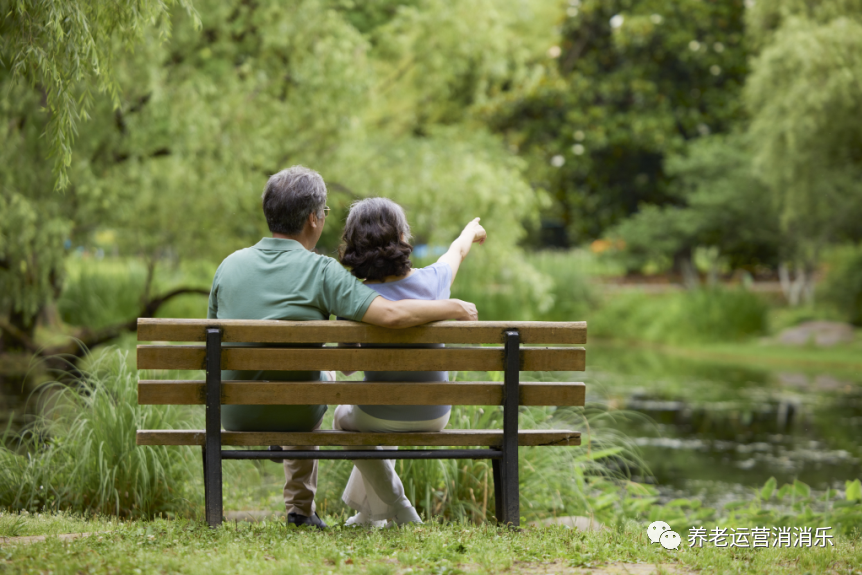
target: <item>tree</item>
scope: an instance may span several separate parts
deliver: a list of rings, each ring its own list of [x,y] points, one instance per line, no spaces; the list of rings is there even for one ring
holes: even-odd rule
[[[774,0],[757,7],[750,16],[753,39],[762,48],[754,60],[744,95],[752,116],[750,130],[757,172],[770,189],[779,206],[782,225],[794,247],[785,254],[781,280],[789,287],[791,272],[795,273],[795,283],[806,301],[813,301],[814,273],[825,246],[836,241],[857,240],[862,236],[858,223],[862,217],[862,117],[862,8],[861,2],[836,0],[820,3]]]
[[[67,172],[72,160],[72,152],[79,121],[87,118],[94,102],[94,91],[107,92],[115,105],[119,104],[120,92],[114,73],[114,59],[119,46],[131,47],[154,27],[163,38],[170,34],[170,8],[177,3],[195,18],[190,0],[169,0],[165,1],[139,0],[116,2],[109,0],[67,0],[63,2],[44,2],[36,0],[0,0],[0,13],[4,14],[0,27],[0,62],[10,71],[14,80],[27,82],[41,92],[50,117],[45,130],[54,162],[58,188],[65,189],[69,182]]]
[[[768,191],[755,175],[748,146],[744,137],[737,135],[732,137],[714,136],[699,139],[688,146],[685,154],[667,158],[666,171],[675,180],[672,188],[677,204],[665,206],[647,206],[609,231],[607,236],[625,245],[621,254],[630,269],[640,269],[648,261],[657,262],[667,267],[676,259],[683,258],[685,262],[696,248],[707,248],[712,256],[711,277],[715,277],[717,264],[722,261],[732,269],[748,269],[753,271],[760,267],[773,267],[779,263],[785,240],[780,228],[777,208]],[[694,283],[693,270],[682,265],[682,270],[688,272],[687,283]]]
[[[547,189],[555,201],[542,215],[548,223],[559,222],[566,234],[558,241],[564,245],[601,236],[606,229],[638,211],[642,205],[664,205],[676,202],[670,187],[672,178],[664,171],[664,158],[682,152],[685,143],[710,133],[726,133],[744,117],[738,95],[747,71],[743,23],[744,1],[710,2],[692,0],[670,3],[657,0],[573,0],[562,19],[559,46],[548,46],[553,65],[541,81],[505,93],[488,108],[489,122],[506,137],[509,143],[530,159],[530,174],[535,186]]]

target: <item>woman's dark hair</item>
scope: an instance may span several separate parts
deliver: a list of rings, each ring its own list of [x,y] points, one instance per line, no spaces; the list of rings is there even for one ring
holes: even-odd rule
[[[404,211],[397,203],[385,198],[369,198],[352,204],[344,229],[339,254],[341,263],[350,268],[353,275],[361,279],[381,281],[387,277],[405,275],[411,268],[410,255],[413,249],[407,241],[411,238],[410,231]]]

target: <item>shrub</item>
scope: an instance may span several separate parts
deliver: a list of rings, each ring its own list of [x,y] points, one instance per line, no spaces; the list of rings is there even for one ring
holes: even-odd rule
[[[73,325],[97,328],[129,320],[137,315],[141,308],[141,302],[146,276],[146,269],[142,262],[117,260],[97,262],[93,261],[69,260],[67,264],[67,276],[64,283],[64,288],[58,303],[58,308],[64,322]]]
[[[837,308],[840,313],[850,322],[858,326],[862,326],[862,247],[844,249],[836,254],[835,260],[826,278],[822,291],[823,299]]]
[[[768,320],[768,308],[765,302],[755,294],[739,289],[713,288],[704,288],[656,296],[649,296],[642,294],[617,294],[602,307],[589,317],[591,335],[602,337],[668,343],[701,343],[739,340],[766,333]]]

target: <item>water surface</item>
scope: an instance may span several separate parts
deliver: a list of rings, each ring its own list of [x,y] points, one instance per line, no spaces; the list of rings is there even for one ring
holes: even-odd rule
[[[619,344],[591,343],[588,347],[588,371],[584,375],[589,401],[605,403],[611,408],[630,410],[649,417],[623,419],[619,428],[637,443],[646,466],[635,470],[635,479],[656,483],[667,497],[698,496],[714,503],[763,484],[774,475],[780,484],[798,479],[817,489],[844,487],[844,481],[862,477],[862,374],[850,372],[804,371],[790,367],[786,369],[760,368],[677,357],[655,350]]]

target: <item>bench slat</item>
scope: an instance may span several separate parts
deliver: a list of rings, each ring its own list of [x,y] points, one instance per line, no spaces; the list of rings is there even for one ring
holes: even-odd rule
[[[402,329],[388,329],[351,321],[303,321],[174,319],[140,318],[138,322],[138,341],[205,341],[205,328],[215,326],[223,327],[222,342],[297,343],[444,343],[463,344],[502,343],[504,330],[518,329],[523,344],[585,344],[587,340],[587,322],[437,322],[418,327]]]
[[[376,433],[333,431],[301,432],[238,432],[222,431],[222,445],[228,446],[301,445],[335,446],[391,445],[402,446],[477,446],[496,447],[502,444],[502,430],[446,430],[439,432]],[[137,432],[137,445],[204,445],[205,432],[201,430],[142,430]],[[519,446],[539,446],[554,445],[569,446],[580,445],[580,432],[565,430],[523,430],[519,432]]]
[[[435,371],[452,370],[467,371],[502,371],[504,367],[504,353],[502,347],[423,349],[313,348],[285,348],[225,347],[222,352],[222,370],[277,370],[312,371],[316,370]],[[199,370],[204,368],[205,347],[201,345],[139,345],[137,349],[137,369]],[[520,350],[522,371],[583,371],[585,367],[585,348],[524,348]]]
[[[502,404],[503,384],[498,382],[291,382],[223,381],[221,404],[246,405],[362,404],[371,405],[498,405]],[[205,403],[205,382],[184,380],[141,380],[138,385],[138,403],[142,405],[200,405]],[[585,388],[584,383],[552,382],[521,382],[519,404],[529,406],[584,406]]]

